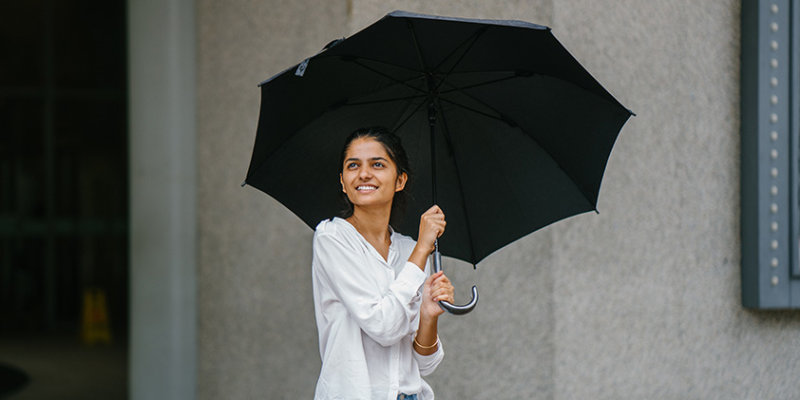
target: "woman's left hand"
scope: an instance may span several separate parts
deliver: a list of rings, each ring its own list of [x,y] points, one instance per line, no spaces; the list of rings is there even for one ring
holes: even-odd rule
[[[420,307],[420,314],[421,318],[437,317],[445,311],[439,306],[438,301],[447,301],[454,304],[454,287],[448,278],[445,276],[443,270],[428,277],[423,287],[422,303]]]

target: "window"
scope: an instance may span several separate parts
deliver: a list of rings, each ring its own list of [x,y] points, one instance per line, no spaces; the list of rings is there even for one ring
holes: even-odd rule
[[[800,164],[800,88],[800,0],[742,0],[741,113],[741,190],[742,302],[745,307],[757,309],[800,308]]]
[[[4,2],[0,9],[0,47],[3,57],[0,67],[0,332],[65,332],[74,337],[81,327],[83,290],[95,287],[104,289],[108,295],[108,306],[113,330],[126,336],[128,315],[127,150],[127,91],[125,1],[47,1]]]

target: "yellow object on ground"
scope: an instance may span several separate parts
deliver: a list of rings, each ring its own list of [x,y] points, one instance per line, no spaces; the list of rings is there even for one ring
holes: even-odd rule
[[[90,345],[98,342],[111,343],[111,334],[110,330],[105,291],[103,289],[91,288],[84,290],[82,333],[82,339],[85,344]]]

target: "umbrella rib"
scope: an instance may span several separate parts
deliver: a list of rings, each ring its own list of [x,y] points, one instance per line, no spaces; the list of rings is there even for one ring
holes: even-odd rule
[[[446,99],[441,99],[441,100],[484,116],[500,121],[504,122],[510,126],[519,128],[524,134],[532,140],[543,150],[548,154],[553,161],[564,174],[568,176],[573,184],[592,208],[596,210],[596,207],[593,203],[588,195],[577,185],[576,181],[572,175],[553,157],[551,152],[537,139],[531,134],[505,115],[501,114],[501,117],[497,117],[462,104]],[[500,113],[495,109],[479,100],[465,94],[470,97],[496,112]]]
[[[365,101],[357,102],[348,102],[343,105],[362,105],[375,104],[389,102],[408,100],[417,99],[427,97],[426,95],[413,95],[407,96],[394,98],[382,99]]]
[[[439,97],[438,99],[442,101],[465,109],[492,119],[514,126],[516,126],[515,122],[504,118],[504,116],[495,116],[490,114],[460,103],[454,101]],[[490,107],[493,111],[498,111]]]
[[[409,119],[417,113],[417,112],[426,102],[422,101],[424,102],[419,102],[412,112],[407,115],[400,123],[395,125],[392,129],[391,131],[393,132],[397,132]],[[406,109],[407,111],[407,106]]]
[[[495,81],[490,81],[460,88],[455,86],[448,82],[451,89],[439,94],[443,94],[455,92],[461,90],[461,93],[469,98],[494,111],[503,116],[503,114],[488,104],[476,97],[462,90],[473,88],[481,85],[499,82],[505,80],[500,78]],[[493,71],[496,72],[505,72],[516,74],[505,79],[510,79],[517,77],[520,78],[528,78],[533,76],[542,77],[546,77],[558,80],[575,86],[584,90],[587,94],[591,95],[604,102],[610,102],[608,99],[571,82],[563,80],[555,76],[546,74],[539,73],[531,74],[530,76],[526,75],[518,75],[518,72],[510,71]],[[635,115],[631,111],[626,109],[630,114]]]
[[[330,56],[331,57],[341,57],[344,61],[348,61],[355,62],[355,60],[364,60],[398,68],[404,69],[409,71],[418,73],[422,73],[422,71],[409,67],[377,59],[366,57],[348,54],[344,55]]]
[[[487,29],[488,28],[484,26],[477,30],[473,35],[457,47],[460,47],[469,41],[470,41],[468,47],[464,50],[459,58],[441,79],[437,85],[435,91],[437,91],[444,83],[457,66],[458,66],[474,45]],[[435,68],[436,71],[451,55],[455,53],[455,50],[443,60]]]
[[[508,77],[499,78],[483,82],[473,84],[461,87],[458,87],[451,84],[447,84],[452,88],[438,93],[442,94],[446,94],[458,91],[461,91],[491,84],[497,83],[515,78],[521,77],[517,75],[507,76]]]
[[[429,72],[423,58],[421,50],[413,24],[411,19],[407,19],[406,22],[407,26],[411,32],[412,37],[419,63],[423,73]]]
[[[516,122],[509,119],[501,112],[495,108],[478,98],[466,92],[462,91],[460,93],[475,101],[479,103],[485,107],[496,113],[500,116],[500,119],[509,124],[516,126]],[[456,91],[460,89],[466,89],[470,87],[462,88],[458,88],[448,83],[452,88],[449,92]],[[461,105],[461,106],[469,109],[469,107],[462,105],[451,100],[446,100],[444,101],[449,101],[456,105]],[[479,112],[479,111],[472,109],[472,111]]]
[[[464,46],[468,44],[468,46],[461,54],[459,58],[441,79],[434,89],[434,92],[439,89],[446,79],[461,62],[477,41],[477,40],[487,29],[487,27],[482,27],[477,30],[458,45],[431,70],[431,72],[438,70],[441,66],[443,64],[460,49]],[[413,41],[420,65],[423,71],[428,71],[422,55],[421,48],[416,35],[416,31],[410,19],[407,23],[412,35]]]
[[[423,97],[427,96],[427,92],[421,89],[415,87],[409,84],[405,81],[400,80],[391,76],[376,70],[362,63],[357,61],[353,61],[355,64],[360,66],[379,75],[383,76],[390,80],[396,84],[404,85],[421,93],[421,95],[415,97]],[[268,157],[273,153],[282,147],[285,143],[285,141],[279,145],[269,154],[266,156]],[[253,171],[253,174],[246,176],[245,182],[252,176],[256,174]],[[386,89],[392,86],[391,84],[379,89],[382,90]],[[421,77],[417,76],[408,80],[420,79]],[[341,105],[350,105],[352,104],[345,103]],[[260,170],[261,166],[258,167]],[[365,102],[364,104],[369,104]]]
[[[390,80],[396,84],[405,86],[421,93],[426,94],[424,90],[411,85],[404,81],[382,72],[366,65],[358,61],[353,61],[353,63],[362,67],[376,74],[386,78]],[[417,79],[420,77],[416,77],[412,79]],[[382,90],[387,88],[385,86]]]
[[[464,216],[467,229],[467,235],[470,245],[469,247],[471,259],[474,267],[476,258],[474,249],[475,245],[473,238],[472,231],[463,188],[462,179],[456,155],[455,148],[452,143],[449,127],[441,104],[439,104],[440,115],[443,123],[443,130],[442,128],[443,135],[452,155],[454,165],[457,172],[456,174],[458,183],[459,192],[464,212]]]
[[[451,73],[455,67],[460,63],[463,58],[469,51],[474,44],[481,35],[486,31],[487,27],[483,26],[478,29],[469,37],[465,38],[463,42],[453,48],[453,49],[447,56],[443,58],[441,62],[435,66],[433,70],[437,70],[452,56],[461,48],[469,42],[471,41],[468,47],[461,55],[458,60],[448,72],[445,77]]]
[[[519,70],[512,70],[502,69],[496,70],[483,69],[479,70],[475,70],[469,71],[470,70],[460,71],[456,71],[451,74],[457,75],[460,74],[486,73],[504,73],[515,74],[519,72]]]
[[[634,112],[624,106],[605,89],[598,82],[597,84],[602,90],[601,94],[596,92],[591,88],[585,87],[574,82],[555,75],[541,72],[534,73],[529,71],[526,72],[523,70],[524,75],[520,75],[521,70],[480,70],[478,71],[458,71],[451,73],[454,75],[463,74],[486,73],[506,73],[515,74],[521,77],[526,77],[536,75],[550,78],[568,83],[580,88],[585,91],[605,101],[621,107],[633,116],[637,116]]]
[[[537,144],[540,148],[544,150],[562,171],[569,177],[571,181],[586,200],[592,208],[596,210],[596,206],[591,199],[593,196],[586,195],[588,194],[578,186],[573,176],[561,165],[547,148],[534,136],[524,129],[512,119],[498,110],[478,98],[465,92],[460,92],[464,95],[486,107],[500,115],[500,120],[512,126],[517,127],[527,136]],[[497,118],[487,114],[458,103],[447,100],[453,104],[470,110],[491,118]]]

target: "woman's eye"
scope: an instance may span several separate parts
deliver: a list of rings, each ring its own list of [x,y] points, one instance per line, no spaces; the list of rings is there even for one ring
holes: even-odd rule
[[[373,166],[377,168],[381,168],[385,166],[384,165],[382,162],[378,161],[373,164]]]
[[[350,162],[352,163],[347,164],[347,168],[349,169],[353,169],[357,168],[358,164],[354,162]]]

